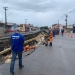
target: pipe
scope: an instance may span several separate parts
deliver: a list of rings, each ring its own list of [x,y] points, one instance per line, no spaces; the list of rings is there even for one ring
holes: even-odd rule
[[[32,41],[38,39],[36,38],[40,38],[42,36],[37,36],[37,37],[30,39],[24,42],[24,44]],[[11,50],[11,48],[8,48],[0,52],[0,56],[1,55]]]

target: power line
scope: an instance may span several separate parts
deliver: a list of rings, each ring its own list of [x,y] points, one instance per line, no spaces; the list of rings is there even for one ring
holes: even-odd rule
[[[66,29],[67,27],[67,20],[68,14],[73,13],[71,12],[75,10],[75,7],[74,9],[70,11],[66,14],[65,15],[65,16],[63,16],[58,20],[56,21],[60,21],[61,20],[66,16],[66,19],[65,18],[66,24]],[[55,25],[57,23],[58,25],[58,22],[55,22]]]
[[[71,21],[68,23],[71,23],[75,22],[75,20]]]
[[[73,11],[75,10],[75,7],[74,9],[70,11],[66,14],[68,17],[68,13],[69,14]],[[65,17],[66,16],[62,16],[59,20],[59,21]],[[66,24],[67,24],[67,23],[66,22]]]

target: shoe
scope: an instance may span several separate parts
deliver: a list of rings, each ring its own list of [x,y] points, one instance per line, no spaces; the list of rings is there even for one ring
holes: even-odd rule
[[[48,46],[48,44],[45,44],[45,46]]]
[[[52,46],[52,43],[50,43],[49,46]]]
[[[43,46],[45,44],[43,41]]]
[[[23,68],[24,66],[23,64],[20,68],[19,66],[19,69]]]
[[[10,72],[10,75],[14,75],[14,72]]]
[[[51,46],[52,46],[52,45],[51,44]]]

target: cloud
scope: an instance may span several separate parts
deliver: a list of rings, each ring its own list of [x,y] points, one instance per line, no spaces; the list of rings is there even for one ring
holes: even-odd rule
[[[0,14],[1,18],[4,18],[4,12],[3,7],[6,6],[8,7],[7,15],[12,12],[12,14],[8,17],[8,21],[13,22],[20,23],[24,23],[24,19],[26,18],[28,19],[27,22],[29,23],[33,23],[35,25],[42,25],[40,26],[44,25],[48,25],[49,26],[53,24],[53,23],[57,23],[59,19],[64,15],[62,14],[65,14],[72,10],[73,9],[74,9],[75,5],[75,1],[73,0],[15,0],[17,1],[13,0],[0,0],[0,8],[1,6]],[[68,17],[68,20],[74,20],[74,18],[72,18],[74,13],[75,13],[75,11],[73,10],[71,17]],[[64,23],[65,25],[65,20],[64,22],[65,17],[64,16],[63,20],[60,21],[60,23]]]
[[[66,5],[66,1],[60,1],[56,0],[58,1],[54,0],[50,0],[52,1],[46,0],[47,1],[43,0],[27,0],[29,1],[25,0],[16,0],[18,1],[12,0],[5,0],[7,1],[3,0],[2,1],[2,3],[5,3],[5,5],[9,5],[7,6],[14,10],[21,11],[26,11],[30,12],[28,11],[33,12],[31,11],[36,12],[45,12],[53,10],[59,10],[57,9],[61,10],[59,9],[64,9],[64,8]],[[64,3],[64,7],[63,5]]]

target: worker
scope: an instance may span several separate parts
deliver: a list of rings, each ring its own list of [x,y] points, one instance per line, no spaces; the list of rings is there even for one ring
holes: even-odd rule
[[[53,37],[52,30],[51,30],[49,35],[49,39],[50,43],[49,46],[52,46]]]

